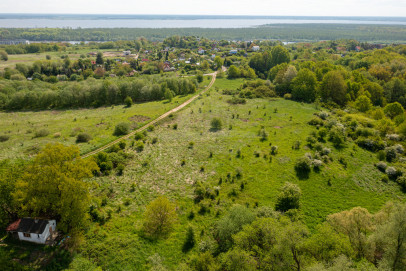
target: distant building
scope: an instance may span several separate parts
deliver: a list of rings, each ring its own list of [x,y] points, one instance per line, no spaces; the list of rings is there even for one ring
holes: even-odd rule
[[[201,48],[199,48],[198,53],[200,54],[204,54],[205,52],[205,50]]]
[[[237,54],[238,52],[238,50],[236,49],[232,49],[232,51],[231,49],[229,53],[232,54]]]
[[[253,52],[254,50],[255,52],[260,50],[260,47],[258,46],[253,46],[252,48]]]
[[[11,224],[7,227],[6,231],[10,232],[14,237],[20,240],[25,241],[32,242],[40,244],[47,244],[53,242],[57,235],[56,228],[56,221],[54,220],[37,219],[31,218],[21,218]]]
[[[20,39],[16,40],[0,40],[0,45],[10,45],[25,44],[29,44],[31,43],[27,40]]]
[[[128,51],[123,51],[123,55],[126,56],[127,56],[131,55],[131,51],[127,50]]]

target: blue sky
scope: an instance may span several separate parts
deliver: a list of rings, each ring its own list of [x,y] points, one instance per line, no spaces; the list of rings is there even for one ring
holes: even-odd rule
[[[203,1],[189,0],[121,0],[119,1],[103,0],[19,0],[0,0],[0,13],[70,13],[93,14],[190,14],[213,15],[291,15],[314,16],[406,16],[406,0],[290,0],[257,0],[253,1],[239,0],[207,0]]]

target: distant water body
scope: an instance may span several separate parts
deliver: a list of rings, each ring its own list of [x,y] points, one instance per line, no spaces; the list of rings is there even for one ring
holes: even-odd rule
[[[57,14],[50,15],[38,14],[0,14],[0,27],[9,28],[240,28],[255,27],[268,24],[357,24],[400,25],[406,25],[406,17],[319,17],[297,16],[205,16],[183,15],[91,15]]]

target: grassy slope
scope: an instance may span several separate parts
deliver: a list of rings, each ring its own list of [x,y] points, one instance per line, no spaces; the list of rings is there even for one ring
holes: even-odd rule
[[[149,138],[158,137],[158,141],[155,145],[147,144],[145,150],[140,153],[133,152],[134,156],[122,177],[112,176],[95,179],[97,185],[94,191],[99,197],[108,197],[107,207],[114,211],[112,219],[102,226],[94,223],[86,238],[86,243],[82,248],[82,254],[109,270],[135,270],[145,268],[149,256],[158,253],[163,259],[164,265],[173,269],[187,257],[180,251],[188,225],[194,226],[197,242],[209,234],[217,212],[221,215],[233,204],[238,203],[253,207],[256,202],[261,206],[267,205],[272,207],[281,186],[287,181],[297,183],[303,191],[303,196],[301,201],[306,223],[311,229],[323,221],[328,214],[358,206],[366,207],[372,212],[377,211],[386,201],[396,198],[405,199],[398,187],[392,184],[381,184],[380,179],[381,174],[371,165],[378,160],[374,156],[349,142],[343,150],[337,151],[328,143],[324,144],[332,148],[334,161],[324,166],[320,173],[312,172],[308,180],[299,180],[294,173],[293,167],[296,159],[309,151],[303,145],[307,136],[314,128],[306,124],[316,110],[313,106],[280,99],[271,101],[262,99],[248,100],[247,105],[229,105],[226,101],[230,97],[221,95],[213,89],[208,96],[203,97],[158,127],[150,134]],[[178,207],[179,221],[174,231],[167,239],[153,242],[141,238],[142,215],[146,205],[159,194],[163,194],[175,201]],[[210,214],[198,215],[198,206],[193,203],[193,182],[201,181],[217,187],[220,176],[224,180],[220,187],[220,201],[215,200],[207,203],[210,207]],[[238,87],[242,81],[236,80],[217,79],[215,86],[220,89],[225,88]],[[223,129],[218,132],[209,132],[210,120],[214,117],[220,117],[223,121]],[[241,169],[243,178],[225,182],[227,173],[235,174],[237,168]],[[268,141],[260,142],[257,133],[264,126],[269,135]],[[279,146],[279,153],[269,162],[270,143]],[[298,140],[302,142],[301,150],[292,150],[291,145]],[[338,160],[342,155],[347,161],[349,167],[345,170]],[[239,197],[227,196],[234,187],[239,193]],[[190,221],[186,217],[192,209],[196,215],[195,219]],[[246,182],[245,189],[240,193],[240,182]],[[236,158],[236,153],[239,148],[244,158]],[[193,149],[189,149],[188,145],[191,141],[195,142]],[[261,153],[259,159],[253,155],[255,151]],[[179,125],[176,131],[172,127],[175,122]],[[183,158],[187,162],[182,168],[181,164]],[[130,201],[128,206],[124,205],[125,200]],[[330,178],[332,186],[326,185]],[[232,119],[232,114],[240,117]],[[209,158],[210,151],[214,157]],[[135,190],[130,189],[134,184]],[[276,107],[278,112],[274,113]]]

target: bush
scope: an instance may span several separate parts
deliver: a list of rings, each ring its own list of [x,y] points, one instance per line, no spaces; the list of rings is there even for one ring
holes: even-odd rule
[[[227,101],[228,103],[233,104],[246,104],[246,99],[244,98],[233,97],[233,98]]]
[[[297,160],[294,167],[296,172],[299,176],[304,176],[304,177],[308,175],[311,169],[311,160],[307,157],[305,156],[298,159]]]
[[[385,148],[386,159],[388,162],[392,162],[392,161],[396,160],[397,156],[397,151],[395,147],[393,146],[391,147],[389,147]]]
[[[298,209],[300,206],[301,189],[296,185],[291,183],[287,182],[283,187],[276,201],[275,210],[278,211],[285,212],[291,209]]]
[[[291,100],[292,98],[292,94],[288,93],[284,94],[283,98],[287,100]]]
[[[321,160],[316,159],[315,158],[312,162],[313,167],[315,171],[319,170],[321,167],[323,163]]]
[[[339,128],[335,127],[331,129],[329,135],[329,141],[331,141],[336,148],[339,148],[343,146],[345,142],[346,139],[344,134],[343,133]]]
[[[0,135],[0,142],[4,142],[8,140],[9,140],[10,137],[7,135]]]
[[[272,155],[276,155],[278,152],[278,146],[274,145],[272,146],[271,147],[271,153]]]
[[[222,129],[222,123],[221,119],[217,118],[213,118],[211,121],[211,130],[218,131]]]
[[[143,133],[137,132],[136,134],[135,132],[134,139],[138,141],[140,140],[144,140],[145,136]]]
[[[189,251],[195,246],[195,242],[194,231],[192,227],[190,225],[187,231],[185,240],[182,247],[182,251],[185,253]]]
[[[127,107],[131,107],[133,103],[133,101],[131,97],[129,96],[127,96],[124,101],[124,103],[125,103]]]
[[[34,136],[37,138],[41,137],[45,137],[49,135],[50,131],[49,133],[49,130],[45,129],[41,129],[41,130],[36,131]]]
[[[80,133],[77,135],[76,142],[77,143],[84,143],[88,142],[92,139],[91,135],[90,135],[86,133]]]
[[[387,167],[387,170],[386,168],[385,172],[388,176],[391,179],[395,179],[397,178],[399,173],[398,172],[396,169],[397,168],[391,167]]]
[[[143,228],[147,236],[155,238],[158,237],[163,236],[169,233],[177,219],[176,210],[175,206],[166,198],[162,197],[159,197],[153,201],[148,205],[146,210],[144,214],[145,220]]]
[[[323,126],[324,124],[323,120],[322,119],[318,117],[315,117],[311,119],[308,123],[309,125],[318,126]]]
[[[381,171],[381,172],[385,172],[385,171],[387,168],[387,164],[384,162],[381,161],[376,164],[377,169]]]
[[[141,141],[137,141],[135,145],[135,150],[138,152],[142,152],[144,149],[144,143]]]
[[[403,192],[406,192],[406,176],[404,175],[402,176],[400,176],[396,181],[401,187]]]
[[[360,138],[356,140],[356,144],[360,147],[367,150],[374,152],[376,152],[384,149],[385,147],[385,143],[381,140],[378,138]]]
[[[118,136],[127,135],[130,131],[130,124],[128,123],[123,122],[118,124],[117,124],[114,131],[113,135]]]

